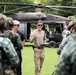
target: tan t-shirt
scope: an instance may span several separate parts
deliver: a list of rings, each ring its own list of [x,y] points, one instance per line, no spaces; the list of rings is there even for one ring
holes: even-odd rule
[[[35,31],[34,30],[32,34],[31,32],[30,38],[30,42],[34,42],[34,46],[39,46],[40,44],[44,44],[46,39],[45,34],[46,33],[42,30],[40,31],[39,32],[37,28]],[[33,36],[36,35],[36,38]]]

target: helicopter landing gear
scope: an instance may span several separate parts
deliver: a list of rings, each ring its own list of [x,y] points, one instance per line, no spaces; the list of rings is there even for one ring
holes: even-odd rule
[[[54,41],[50,41],[48,45],[50,48],[55,48],[56,46],[56,42]]]

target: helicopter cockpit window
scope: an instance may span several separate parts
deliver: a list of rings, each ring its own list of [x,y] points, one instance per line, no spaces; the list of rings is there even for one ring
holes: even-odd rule
[[[56,24],[54,28],[54,33],[57,34],[61,34],[62,32],[62,28],[63,30],[62,24]]]
[[[46,38],[49,38],[49,34],[48,25],[46,24],[44,24],[42,30],[44,30],[46,34]]]

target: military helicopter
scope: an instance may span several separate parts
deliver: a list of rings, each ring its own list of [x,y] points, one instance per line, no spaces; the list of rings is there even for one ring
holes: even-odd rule
[[[48,46],[51,47],[56,47],[56,45],[60,43],[62,40],[62,34],[61,36],[63,29],[64,31],[64,27],[68,24],[65,23],[69,20],[65,17],[64,17],[52,14],[47,14],[39,12],[26,12],[28,13],[22,12],[20,10],[32,7],[33,8],[46,8],[53,9],[57,10],[57,8],[76,8],[76,7],[64,6],[52,6],[41,4],[28,4],[14,3],[0,3],[0,5],[4,5],[4,7],[7,5],[21,6],[21,8],[13,9],[9,11],[4,12],[6,11],[4,10],[3,14],[4,14],[9,17],[11,17],[16,20],[19,20],[20,21],[20,25],[19,29],[25,36],[25,40],[28,41],[30,36],[31,30],[31,28],[33,24],[36,25],[37,21],[41,19],[41,21],[42,19],[44,24],[43,29],[46,33],[46,37],[48,40],[48,44],[49,42]],[[70,11],[58,10],[61,11],[68,12]],[[20,11],[20,12],[16,12],[16,14],[15,11]],[[12,13],[13,11],[14,13]],[[47,29],[48,27],[48,31]],[[22,7],[23,6],[25,7]]]

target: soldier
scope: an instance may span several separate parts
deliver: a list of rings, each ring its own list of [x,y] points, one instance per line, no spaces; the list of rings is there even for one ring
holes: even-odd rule
[[[16,33],[12,31],[13,23],[13,19],[11,18],[9,18],[7,22],[6,29],[4,32],[4,35],[10,39],[13,44],[16,50],[17,49],[22,49],[23,48],[20,38],[19,34]],[[8,18],[8,17],[7,16],[7,18]]]
[[[15,32],[12,30],[13,26],[13,19],[11,17],[7,17],[8,20],[6,26],[6,30],[4,31],[4,35],[10,39],[13,44],[16,51],[21,50],[23,48],[22,43],[20,39],[20,38],[19,34]],[[14,69],[15,74],[16,72],[16,70]]]
[[[12,43],[11,42],[7,37],[5,37],[3,33],[5,29],[5,22],[2,14],[0,14],[0,75],[14,75],[14,73],[12,69],[11,71],[11,67],[17,67],[19,63],[19,59],[15,50]],[[9,69],[10,69],[10,70],[9,71]]]
[[[18,31],[20,23],[18,20],[13,20],[13,24],[12,31],[14,31],[14,32],[19,34],[20,36],[21,41],[23,46],[24,46],[25,40],[25,38],[23,34],[19,31]],[[21,66],[22,62],[22,56],[21,51],[23,50],[16,50],[18,54],[19,60],[20,58],[20,63],[16,70],[17,75],[22,75],[22,70]]]
[[[72,26],[72,30],[73,32],[66,38],[72,39],[68,42],[67,43],[64,47],[62,52],[61,53],[59,61],[55,71],[54,75],[76,75],[76,22],[72,24],[75,24],[73,25]]]
[[[66,44],[68,42],[72,39],[67,37],[63,39],[58,49],[57,54],[60,55],[60,54],[63,49],[63,48]],[[73,33],[73,28],[72,28],[75,24],[76,22],[74,21],[70,21],[68,25],[68,27],[67,27],[70,32],[70,34]]]
[[[40,75],[42,66],[44,59],[44,49],[43,45],[45,42],[45,33],[42,29],[43,25],[43,21],[41,20],[40,19],[37,23],[37,28],[35,31],[34,30],[32,34],[31,32],[30,38],[30,42],[34,42],[33,51],[34,49],[34,55],[35,69],[35,75]]]

